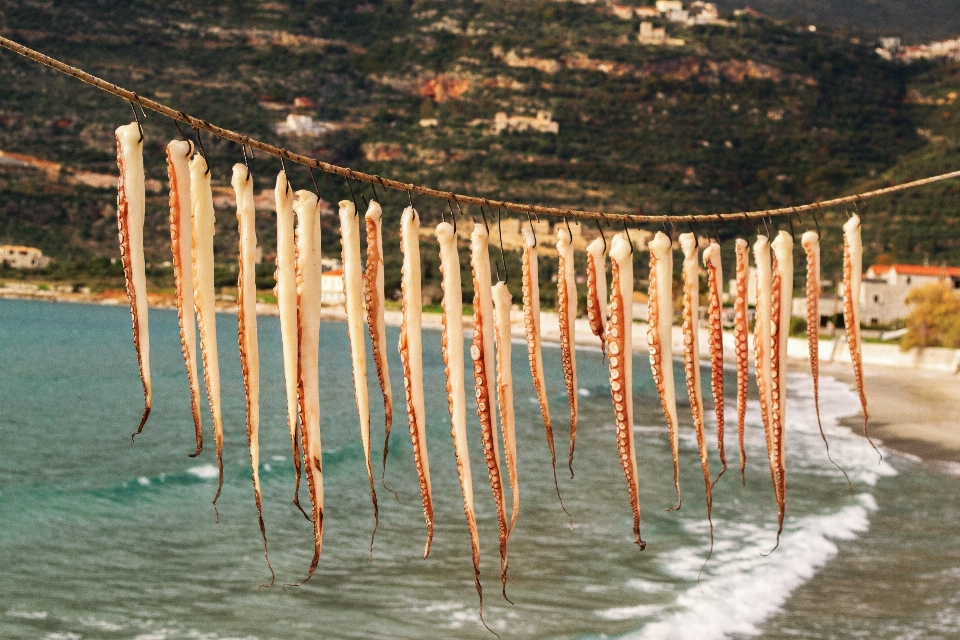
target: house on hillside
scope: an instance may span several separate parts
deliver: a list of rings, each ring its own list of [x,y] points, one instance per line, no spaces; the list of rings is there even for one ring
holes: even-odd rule
[[[339,306],[345,304],[345,296],[342,269],[332,269],[321,273],[321,305],[326,306]]]
[[[887,325],[905,318],[911,309],[905,301],[910,290],[918,286],[945,281],[949,282],[953,289],[960,290],[960,267],[895,264],[893,265],[873,265],[868,268],[863,278],[861,292],[861,312],[864,324],[869,326],[880,325]]]
[[[51,261],[51,258],[43,255],[40,249],[30,247],[14,245],[2,245],[0,248],[0,264],[4,264],[10,267],[21,269],[41,269],[47,267]]]

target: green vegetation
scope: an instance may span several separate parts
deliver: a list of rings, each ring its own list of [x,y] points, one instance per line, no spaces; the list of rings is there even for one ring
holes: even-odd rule
[[[79,0],[6,7],[0,20],[5,35],[199,117],[296,151],[380,175],[476,194],[551,205],[624,212],[711,213],[798,204],[960,168],[960,101],[960,64],[897,64],[876,56],[873,42],[839,31],[808,31],[805,23],[742,16],[731,27],[666,25],[671,36],[685,39],[684,47],[639,46],[636,21],[616,19],[604,5],[542,0],[374,0],[360,4],[343,0],[234,1],[214,5],[172,0],[161,7],[132,2],[106,3],[94,10]],[[0,165],[0,241],[35,245],[58,260],[48,275],[72,282],[106,282],[119,276],[96,261],[116,257],[115,191],[74,184],[72,171],[116,173],[113,128],[131,119],[129,104],[7,52],[0,52],[0,150],[37,156],[70,167],[56,176]],[[955,181],[871,202],[863,213],[866,260],[960,262],[960,209]],[[151,114],[145,121],[147,172],[162,188],[147,195],[146,250],[154,286],[172,287],[167,211],[165,143],[179,133],[169,120]],[[387,296],[398,295],[400,259],[396,223],[408,196],[379,190],[385,211]],[[217,272],[218,287],[235,283],[236,220],[226,204],[219,207],[215,250],[225,266]],[[228,194],[230,167],[243,158],[239,146],[204,134],[203,143],[219,195]],[[837,280],[843,210],[822,212],[824,277]],[[491,131],[494,114],[531,115],[549,110],[560,133]],[[292,112],[337,126],[319,137],[279,136],[274,126]],[[279,161],[259,155],[250,162],[258,192],[271,189]],[[424,290],[436,301],[439,268],[435,245],[424,240]],[[352,195],[342,179],[319,180],[320,195],[332,204]],[[257,226],[267,256],[275,251],[274,217],[264,209]],[[425,228],[438,223],[446,205],[415,197]],[[340,254],[336,217],[324,216],[324,254]],[[519,299],[519,253],[507,250],[505,260],[513,299]],[[508,53],[553,62],[554,72],[506,64]],[[740,225],[701,225],[696,232],[726,240],[742,233]],[[552,306],[554,259],[541,260],[544,306]],[[314,188],[306,169],[287,166],[294,188]],[[636,252],[637,285],[647,277],[647,254]],[[257,287],[272,289],[272,267],[264,266]],[[356,201],[374,196],[370,186],[357,184]],[[797,231],[813,227],[811,216],[793,220]],[[468,268],[462,273],[467,301],[472,289]],[[732,243],[724,243],[724,261],[732,265]],[[420,127],[420,118],[436,118],[438,126]]]

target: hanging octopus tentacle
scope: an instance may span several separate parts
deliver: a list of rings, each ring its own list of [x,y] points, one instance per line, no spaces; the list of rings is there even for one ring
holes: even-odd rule
[[[419,216],[413,207],[406,207],[401,217],[401,247],[403,258],[401,286],[402,296],[402,321],[400,329],[399,349],[404,381],[407,414],[427,531],[427,539],[424,552],[424,559],[429,555],[434,529],[434,515],[426,438],[426,427],[422,356],[422,306],[419,237]]]
[[[867,426],[869,416],[864,382],[861,349],[860,318],[860,300],[862,269],[862,247],[860,217],[854,214],[843,226],[844,238],[843,272],[844,286],[844,319],[850,353],[863,414],[863,433],[882,460],[882,455],[868,435]]]
[[[210,173],[206,162],[201,154],[196,154],[189,164],[191,181],[192,233],[192,273],[205,385],[212,419],[219,480],[213,503],[218,518],[216,505],[223,486],[223,430],[216,322],[213,240],[215,225]]]
[[[324,517],[324,494],[320,422],[319,381],[319,338],[321,319],[321,292],[318,285],[322,275],[320,207],[317,195],[305,190],[296,191],[296,201],[292,204],[297,216],[296,239],[296,274],[295,285],[297,317],[297,385],[299,414],[301,425],[301,444],[304,460],[304,469],[311,501],[314,542],[314,553],[307,575],[297,586],[309,580],[317,568],[322,549]]]
[[[505,599],[508,561],[507,552],[508,529],[495,416],[491,389],[494,373],[494,352],[492,286],[488,247],[488,234],[484,225],[479,223],[474,226],[471,238],[471,263],[474,287],[473,311],[474,315],[474,335],[471,347],[478,418],[480,422],[484,455],[496,508],[499,532],[499,542],[502,588]]]
[[[297,250],[295,240],[293,194],[283,170],[278,174],[275,189],[275,205],[277,217],[277,248],[275,280],[276,284],[274,291],[278,303],[283,359],[284,378],[287,406],[287,425],[290,435],[295,476],[293,503],[306,519],[310,518],[299,502],[299,490],[302,472],[301,461],[301,436],[298,424],[298,360],[299,356],[298,335],[297,286],[296,280]]]
[[[559,323],[561,357],[568,400],[570,408],[570,441],[569,466],[571,477],[574,478],[573,463],[577,428],[578,406],[578,394],[576,368],[575,329],[574,325],[577,309],[577,299],[572,239],[566,229],[560,229],[557,233],[557,247],[559,258],[557,303]]]
[[[522,281],[523,313],[526,342],[531,374],[544,425],[546,438],[550,452],[555,487],[561,507],[568,516],[572,518],[565,508],[560,493],[556,470],[556,455],[543,367],[540,330],[540,315],[539,282],[537,256],[537,242],[533,230],[524,226],[523,231],[524,245],[522,263]]]
[[[749,263],[748,244],[744,239],[737,239],[735,244],[736,258],[736,268],[733,336],[734,340],[737,378],[737,424],[741,477],[742,483],[745,487],[745,468],[746,464],[745,441],[745,423],[748,389],[748,333],[748,307],[747,300]]]
[[[666,234],[658,232],[649,244],[650,256],[648,313],[648,344],[652,373],[667,423],[673,464],[674,481],[677,497],[677,505],[667,510],[678,510],[682,504],[680,492],[679,473],[679,444],[678,423],[673,372],[672,341],[673,308],[672,289],[673,262],[672,255],[672,242]]]
[[[706,501],[708,521],[710,525],[710,548],[704,566],[712,555],[714,539],[712,517],[712,487],[704,425],[702,394],[699,361],[698,321],[699,313],[699,274],[697,237],[692,233],[680,234],[679,241],[684,254],[683,269],[683,322],[682,326],[684,341],[683,359],[685,371],[685,378],[692,418],[696,436],[706,491]]]
[[[597,238],[587,246],[587,306],[588,322],[592,333],[600,339],[602,353],[606,354],[605,320],[608,314],[607,305],[607,293],[604,248],[603,239]]]
[[[703,251],[703,261],[708,277],[709,302],[708,306],[709,350],[711,365],[711,384],[717,427],[718,452],[722,468],[713,484],[718,481],[727,469],[724,441],[725,420],[724,422],[723,369],[722,314],[721,292],[722,286],[722,273],[720,247],[719,243],[713,242]]]
[[[117,213],[121,258],[124,274],[126,291],[131,310],[133,335],[144,396],[144,409],[137,430],[131,437],[131,445],[136,435],[141,433],[150,414],[152,405],[152,386],[149,355],[148,307],[143,240],[143,233],[145,210],[145,181],[142,152],[143,146],[143,136],[138,122],[116,128],[117,160],[120,174],[117,199]]]
[[[441,337],[442,354],[445,370],[448,408],[451,416],[451,434],[454,444],[454,451],[464,504],[464,511],[470,538],[475,584],[479,599],[479,612],[482,623],[487,626],[483,618],[483,596],[480,578],[480,556],[479,535],[476,520],[466,421],[465,366],[462,346],[464,342],[462,315],[462,294],[459,257],[455,232],[451,224],[443,222],[435,229],[440,248],[442,283],[442,313],[443,331]]]
[[[192,142],[175,140],[167,145],[168,174],[170,185],[169,206],[170,212],[169,217],[175,285],[175,293],[182,352],[186,368],[191,400],[191,412],[195,429],[196,451],[188,457],[196,457],[202,452],[203,440],[200,395],[196,348],[196,325],[191,263],[192,229],[191,213],[190,182],[188,160],[193,151]]]
[[[610,384],[616,419],[618,453],[627,484],[629,500],[633,514],[633,531],[636,543],[642,551],[646,545],[640,535],[640,515],[639,482],[633,432],[632,331],[633,256],[630,245],[624,234],[616,234],[613,239],[610,253],[612,269],[611,284],[610,313],[606,331],[609,357]]]
[[[269,560],[267,537],[263,518],[261,485],[259,471],[260,458],[259,439],[260,414],[259,407],[259,359],[257,335],[256,307],[257,303],[256,280],[257,245],[255,212],[253,192],[253,180],[245,164],[235,164],[233,168],[232,184],[235,193],[239,226],[238,319],[238,335],[240,362],[245,394],[246,428],[252,471],[252,478],[259,525],[263,541],[265,559],[271,574],[270,586],[274,585],[275,575]]]
[[[385,484],[385,474],[393,416],[393,403],[387,356],[385,320],[384,267],[382,252],[382,210],[378,202],[370,201],[365,217],[367,248],[366,267],[363,277],[364,299],[374,361],[383,398],[385,415],[384,430],[384,444],[381,483],[399,501],[398,495]]]

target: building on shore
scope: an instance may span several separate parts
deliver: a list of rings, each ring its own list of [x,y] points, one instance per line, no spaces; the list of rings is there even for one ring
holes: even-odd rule
[[[40,249],[25,246],[13,245],[2,245],[0,248],[0,263],[10,267],[21,269],[42,269],[47,267],[51,263],[51,258],[43,255]]]
[[[906,318],[911,309],[905,301],[910,290],[919,286],[947,281],[954,290],[960,291],[960,267],[895,264],[891,265],[871,265],[864,275],[861,291],[861,312],[864,326],[886,326]]]
[[[321,274],[321,306],[341,306],[345,304],[345,295],[342,268],[325,271]]]

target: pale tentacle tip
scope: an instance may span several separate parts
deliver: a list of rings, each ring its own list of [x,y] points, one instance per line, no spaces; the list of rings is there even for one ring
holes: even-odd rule
[[[133,447],[135,442],[135,436],[141,434],[143,430],[146,423],[151,412],[151,405],[146,405],[139,424],[137,431],[131,435],[131,447]]]
[[[727,469],[727,465],[724,465],[723,467],[718,474],[718,475],[715,480],[711,483],[711,491],[713,488],[724,474],[725,473]]]

